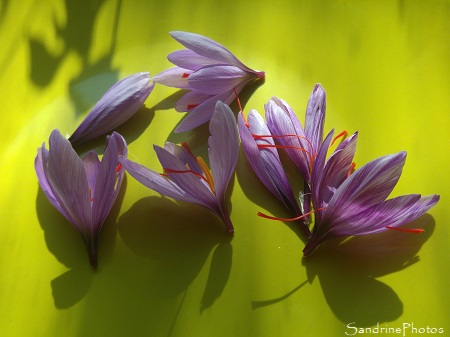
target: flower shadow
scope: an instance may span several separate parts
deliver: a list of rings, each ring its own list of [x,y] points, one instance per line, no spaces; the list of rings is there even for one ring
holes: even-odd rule
[[[248,200],[250,200],[261,208],[261,211],[270,213],[283,218],[291,218],[293,217],[282,204],[264,185],[259,179],[251,167],[242,146],[240,148],[239,157],[236,169],[236,177],[243,192]],[[293,164],[281,157],[285,171],[292,186],[298,186],[303,185],[303,181],[298,171],[293,168]],[[305,238],[300,229],[299,222],[285,222],[284,224],[295,233],[302,242],[305,243]],[[298,195],[299,190],[294,188],[294,195]],[[292,184],[292,180],[301,181],[301,183]]]
[[[357,322],[359,326],[365,327],[374,325],[378,322],[392,321],[400,317],[403,312],[403,303],[399,297],[392,288],[376,278],[403,270],[419,261],[418,251],[431,235],[435,226],[433,218],[429,215],[425,215],[405,226],[407,228],[415,228],[420,227],[427,230],[421,235],[408,234],[396,231],[387,231],[379,234],[331,240],[321,245],[314,254],[303,259],[303,264],[307,269],[308,281],[311,283],[317,277],[321,285],[326,300],[330,308],[336,317],[344,323]]]
[[[215,288],[207,295],[208,302],[214,302],[214,296],[220,295],[227,281],[231,267],[231,249],[225,248],[225,254],[219,253],[229,244],[230,236],[225,230],[219,218],[205,209],[182,203],[178,204],[165,197],[150,196],[139,200],[118,219],[118,231],[125,245],[134,253],[147,260],[154,272],[149,277],[149,286],[157,292],[162,298],[173,298],[185,291],[201,270],[212,250],[215,246],[222,264],[228,266],[217,275],[221,280],[213,279],[209,281],[207,287]],[[214,262],[217,258],[213,257],[211,269],[217,270]]]
[[[36,209],[39,222],[44,234],[46,244],[48,249],[55,257],[59,262],[70,269],[51,281],[51,286],[55,307],[59,309],[65,309],[71,307],[82,299],[88,291],[93,281],[93,276],[94,272],[90,266],[88,256],[81,235],[48,201],[41,188],[38,188],[36,200]],[[114,205],[102,228],[102,232],[100,236],[99,251],[99,272],[110,262],[115,243],[116,233],[116,221],[124,195],[126,187],[126,177],[122,183],[122,188]]]
[[[118,127],[114,130],[124,137],[128,145],[137,139],[146,129],[152,121],[155,115],[155,110],[152,108],[148,108],[144,106],[137,111],[135,115],[123,124]],[[85,153],[93,149],[94,149],[98,152],[103,152],[106,144],[105,140],[108,135],[101,135],[74,148],[80,154]],[[111,131],[109,134],[113,133]]]

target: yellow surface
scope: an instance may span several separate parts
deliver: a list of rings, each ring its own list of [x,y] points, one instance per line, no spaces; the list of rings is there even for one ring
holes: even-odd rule
[[[344,336],[355,331],[345,326],[353,321],[357,327],[402,327],[403,322],[419,328],[442,328],[450,336],[448,287],[450,283],[449,238],[449,179],[450,1],[210,1],[69,1],[0,1],[1,180],[0,213],[0,337],[36,336],[52,337],[145,336],[184,337],[215,336],[251,337]],[[39,189],[33,166],[36,150],[56,127],[69,135],[110,85],[133,72],[148,71],[153,75],[171,66],[165,55],[181,47],[167,33],[174,29],[204,34],[224,44],[249,66],[267,72],[266,82],[246,102],[245,109],[263,110],[263,105],[273,94],[288,101],[302,121],[310,91],[317,81],[328,91],[326,129],[360,131],[356,159],[358,166],[381,155],[406,150],[409,156],[401,179],[393,194],[441,194],[441,202],[419,222],[427,231],[421,236],[395,232],[352,240],[343,245],[333,242],[322,246],[312,257],[302,260],[303,243],[288,225],[256,217],[258,211],[281,216],[288,215],[256,179],[241,154],[231,191],[230,210],[237,233],[230,242],[219,220],[201,207],[176,203],[143,187],[128,176],[122,192],[105,226],[100,240],[99,271],[91,271],[81,237],[51,205]],[[171,108],[179,95],[175,89],[157,86],[140,112],[119,130],[128,141],[130,158],[159,171],[152,144],[162,145],[166,140],[188,140],[196,152],[205,154],[207,128],[176,136],[171,133],[182,116]]]

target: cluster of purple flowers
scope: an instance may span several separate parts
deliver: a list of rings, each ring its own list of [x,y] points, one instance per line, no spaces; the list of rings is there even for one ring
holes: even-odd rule
[[[119,193],[125,170],[138,181],[149,188],[174,199],[197,204],[207,208],[221,218],[228,232],[233,234],[234,228],[227,209],[226,190],[235,170],[241,143],[250,165],[263,184],[293,215],[293,219],[282,219],[258,213],[262,217],[287,221],[298,221],[306,242],[303,255],[308,255],[325,240],[344,236],[368,234],[393,229],[415,219],[426,212],[438,202],[439,196],[408,195],[386,200],[398,181],[407,153],[401,152],[376,159],[356,170],[353,161],[358,133],[349,136],[345,133],[334,137],[334,129],[323,138],[326,102],[324,89],[318,83],[314,88],[307,106],[304,126],[299,122],[294,112],[286,102],[273,96],[265,106],[266,123],[256,110],[251,110],[246,120],[241,107],[237,122],[229,105],[249,83],[264,78],[265,73],[248,68],[227,49],[218,43],[201,35],[184,32],[172,32],[171,36],[187,48],[169,54],[168,59],[176,66],[156,75],[152,82],[149,73],[143,72],[129,76],[112,86],[96,105],[67,141],[57,129],[50,134],[48,151],[44,144],[39,148],[35,161],[35,168],[40,185],[49,200],[79,231],[86,245],[91,265],[97,267],[98,241],[102,226]],[[163,173],[159,173],[128,159],[126,140],[116,132],[107,137],[107,144],[102,159],[92,150],[80,159],[74,147],[110,132],[134,115],[143,105],[156,83],[188,90],[175,106],[177,111],[189,112],[174,132],[185,132],[209,121],[208,157],[209,167],[204,159],[194,155],[186,142],[179,145],[168,142],[163,147],[153,146],[162,167]],[[278,150],[286,152],[303,177],[303,190],[298,202],[288,181]],[[330,145],[342,136],[347,139],[342,140],[332,153],[328,155]],[[311,230],[310,219],[314,212],[315,221]],[[416,232],[421,230],[404,230]]]

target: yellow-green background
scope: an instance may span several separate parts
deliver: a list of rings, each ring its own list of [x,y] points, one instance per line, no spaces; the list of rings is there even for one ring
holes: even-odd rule
[[[404,323],[414,323],[415,327],[444,328],[444,335],[450,337],[449,188],[450,3],[446,1],[304,1],[300,0],[284,1],[134,1],[130,0],[80,1],[1,1],[0,6],[1,187],[0,202],[0,335],[6,337],[51,336],[162,336],[166,337],[235,336],[252,337],[345,336],[345,325],[399,327]],[[312,85],[320,81],[327,92],[326,129],[360,131],[356,159],[358,166],[382,155],[406,149],[408,156],[403,175],[393,194],[421,193],[442,195],[438,205],[413,225],[427,229],[421,236],[396,232],[326,244],[308,259],[302,259],[303,243],[289,225],[256,217],[258,211],[287,217],[280,205],[257,181],[241,152],[229,204],[236,231],[234,238],[229,240],[219,220],[201,207],[177,203],[143,187],[128,175],[120,197],[105,225],[100,241],[98,272],[91,271],[81,237],[51,205],[39,189],[33,166],[36,150],[55,128],[70,134],[105,91],[117,80],[138,71],[149,71],[153,75],[171,66],[165,55],[182,47],[169,37],[170,30],[184,30],[206,35],[228,47],[249,67],[266,71],[266,82],[248,99],[242,96],[246,113],[253,107],[262,113],[264,102],[275,95],[288,101],[302,121]],[[119,130],[128,141],[130,158],[157,170],[161,170],[151,146],[169,141],[188,140],[196,152],[205,154],[207,128],[176,136],[171,133],[182,116],[171,108],[180,95],[175,89],[156,86],[142,110]],[[101,150],[102,140],[91,145]]]

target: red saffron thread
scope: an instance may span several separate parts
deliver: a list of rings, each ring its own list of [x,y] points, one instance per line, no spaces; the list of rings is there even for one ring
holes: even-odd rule
[[[408,229],[396,227],[386,226],[387,229],[399,231],[403,232],[419,234],[423,233],[425,230],[420,228],[414,229]]]
[[[260,212],[257,213],[258,216],[272,220],[277,220],[281,221],[290,222],[296,221],[308,216],[316,212],[317,211],[323,210],[326,208],[319,208],[316,210],[314,210],[297,217],[293,218],[283,218],[270,216]]]

